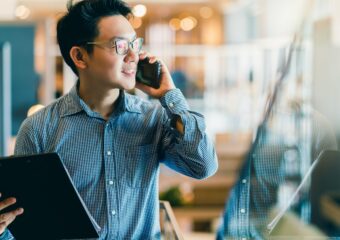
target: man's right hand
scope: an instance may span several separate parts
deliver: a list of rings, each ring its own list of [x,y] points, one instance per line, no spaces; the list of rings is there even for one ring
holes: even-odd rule
[[[23,208],[19,208],[12,211],[6,213],[0,214],[0,235],[6,230],[7,226],[13,222],[17,216],[22,214],[24,212]],[[12,197],[0,201],[0,211],[12,205],[16,202],[16,199]],[[0,200],[1,198],[1,192],[0,194]]]

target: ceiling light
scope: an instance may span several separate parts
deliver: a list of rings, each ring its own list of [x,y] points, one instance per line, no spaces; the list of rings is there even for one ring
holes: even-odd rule
[[[201,17],[207,19],[211,17],[212,17],[213,13],[213,12],[212,8],[208,7],[205,6],[205,7],[200,8],[199,12]]]
[[[182,30],[187,31],[191,31],[197,24],[197,20],[193,17],[187,17],[183,19],[182,18],[180,25],[182,29]]]
[[[181,26],[180,27],[181,23],[181,20],[178,18],[172,18],[169,22],[169,24],[170,28],[174,30],[175,31],[179,30]]]
[[[21,19],[27,19],[29,16],[31,11],[25,6],[23,5],[18,5],[15,11],[16,18],[17,17]]]
[[[142,17],[145,16],[145,15],[147,11],[147,9],[145,5],[139,4],[135,6],[134,6],[132,11],[134,15],[134,16],[138,17]]]

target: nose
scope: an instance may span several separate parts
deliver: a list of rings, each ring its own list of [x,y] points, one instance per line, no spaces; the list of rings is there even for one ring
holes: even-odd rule
[[[134,52],[130,47],[124,59],[125,62],[134,62],[132,61],[136,62],[138,59],[138,53]]]

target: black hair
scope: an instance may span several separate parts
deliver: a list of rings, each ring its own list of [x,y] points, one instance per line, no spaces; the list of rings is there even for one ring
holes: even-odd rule
[[[68,11],[64,16],[60,18],[57,24],[57,39],[61,53],[65,61],[71,68],[76,75],[78,75],[78,71],[69,54],[70,50],[73,46],[82,46],[91,54],[93,50],[93,46],[86,43],[94,40],[99,34],[98,26],[97,25],[101,18],[109,16],[122,15],[128,19],[132,14],[131,8],[124,2],[120,0],[83,0],[73,5],[73,0],[69,0],[67,7]]]

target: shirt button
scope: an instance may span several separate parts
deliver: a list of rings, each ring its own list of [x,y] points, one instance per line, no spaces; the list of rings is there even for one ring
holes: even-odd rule
[[[243,179],[242,182],[244,184],[248,183],[247,182],[247,179]]]
[[[110,179],[108,183],[110,184],[108,185],[113,185],[115,183],[111,180]]]
[[[241,209],[240,212],[244,214],[246,211],[245,209]]]
[[[107,155],[111,156],[110,155],[112,154],[111,151],[107,151]]]
[[[114,210],[111,211],[111,212],[114,217],[116,215],[116,211]]]
[[[169,107],[172,107],[170,108],[174,107],[174,103],[170,102],[172,103],[169,103]]]

